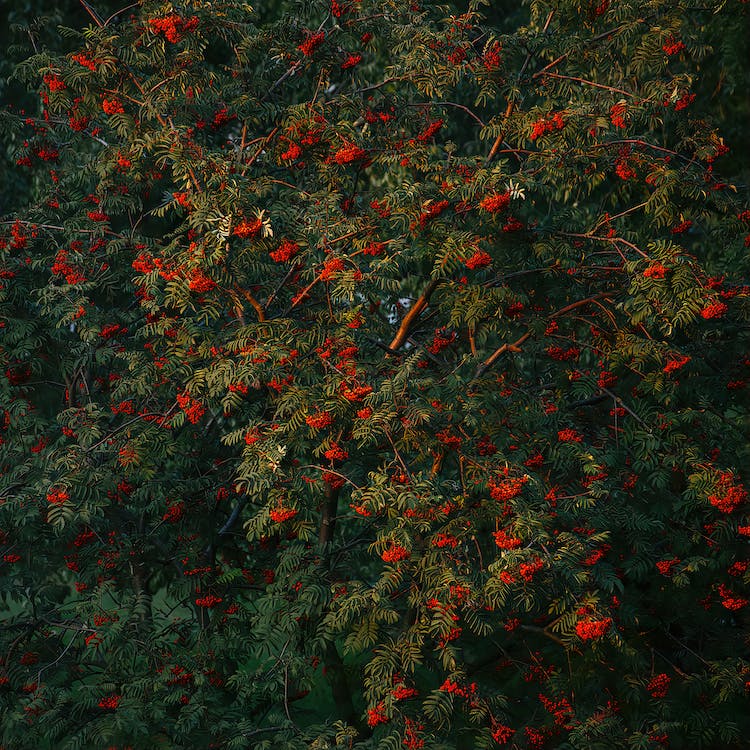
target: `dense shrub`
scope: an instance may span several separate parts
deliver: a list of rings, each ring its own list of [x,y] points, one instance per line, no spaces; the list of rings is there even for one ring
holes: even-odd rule
[[[89,27],[61,30],[60,52],[40,44],[16,74],[40,94],[37,111],[4,115],[25,138],[14,156],[19,174],[34,176],[30,204],[3,223],[0,257],[0,576],[4,610],[0,642],[0,741],[5,748],[607,748],[741,748],[750,730],[747,636],[750,436],[747,412],[750,214],[741,144],[747,6],[741,2],[535,2],[448,7],[383,0],[312,1],[252,8],[234,0],[166,4],[146,0],[109,17],[89,6]]]

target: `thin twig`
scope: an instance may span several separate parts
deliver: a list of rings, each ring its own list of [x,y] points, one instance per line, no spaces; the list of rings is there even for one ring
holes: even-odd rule
[[[544,73],[544,76],[557,79],[574,81],[581,84],[603,89],[613,92],[622,94],[629,97],[633,97],[637,94],[603,84],[598,83],[590,80],[577,77],[553,73]]]
[[[401,456],[394,442],[389,430],[385,429],[384,432],[390,443],[394,452],[395,457],[401,465],[402,468],[411,482],[411,473],[408,468],[405,462]]]
[[[453,107],[461,110],[465,112],[483,127],[487,127],[486,126],[479,116],[474,113],[471,109],[463,105],[454,102],[446,101],[440,102],[418,103],[407,104],[407,106],[417,107],[421,107],[426,109],[435,106]]]
[[[323,472],[329,473],[339,477],[344,480],[358,490],[363,490],[364,488],[357,485],[350,479],[345,475],[332,469],[323,466],[312,464],[309,464],[298,467],[300,469],[315,469],[319,470]]]
[[[555,230],[551,233],[559,236],[603,242],[611,244],[616,247],[617,243],[621,243],[635,251],[645,259],[650,260],[650,256],[632,243],[621,237],[602,237],[587,233],[578,233],[564,232]]]
[[[626,24],[622,24],[599,34],[587,40],[585,40],[581,43],[588,45],[607,38],[626,28]],[[568,58],[570,53],[564,53],[532,75],[532,79],[542,76],[551,68]],[[650,19],[655,13],[645,18],[637,19],[637,23],[643,23]],[[579,45],[576,49],[581,49]]]
[[[147,413],[141,414],[126,422],[110,432],[103,438],[90,446],[84,450],[84,453],[88,453],[109,440],[115,435],[133,424],[147,417],[162,417],[164,422],[177,407],[177,403],[175,402],[166,413]]]
[[[613,220],[621,217],[638,210],[646,206],[648,202],[645,201],[614,215],[605,215],[605,217],[601,219],[597,223],[590,231],[591,234],[595,233],[599,227],[612,221]]]
[[[68,644],[61,653],[54,661],[49,664],[45,666],[40,668],[37,674],[36,682],[39,684],[41,680],[41,676],[43,672],[59,663],[70,649],[75,641],[75,636],[72,636]]]
[[[140,6],[142,3],[142,1],[138,2],[132,3],[120,9],[108,17],[104,22],[104,26],[108,25],[110,21],[123,12],[132,8]]]
[[[248,162],[243,165],[243,172],[242,170],[243,176],[247,169],[254,164],[254,163],[260,156],[264,152],[266,147],[272,138],[275,136],[279,129],[277,125],[271,132],[263,141],[260,146],[255,153]]]
[[[697,166],[703,169],[703,165],[694,159],[668,148],[650,143],[642,139],[634,138],[626,138],[607,141],[603,143],[593,145],[592,148],[605,148],[611,145],[637,145],[664,153],[678,158],[686,162]]]
[[[368,91],[375,90],[390,83],[396,82],[401,80],[400,78],[392,77],[386,79],[380,83],[358,89],[353,93],[363,93]]]
[[[649,434],[653,434],[653,429],[629,407],[623,402],[621,398],[605,387],[601,387],[601,390],[610,397],[629,414],[635,418],[647,431]]]
[[[105,23],[92,7],[84,0],[79,0],[80,3],[91,17],[99,28],[102,28],[105,24]]]
[[[475,380],[482,376],[499,359],[501,355],[509,351],[516,353],[521,351],[521,347],[528,339],[532,337],[533,332],[529,330],[512,343],[505,343],[495,350],[484,362],[480,364],[473,378]],[[601,298],[609,297],[610,292],[604,292],[570,304],[558,310],[549,316],[550,320],[565,314],[570,311]]]
[[[288,664],[285,664],[284,671],[284,705],[285,711],[287,718],[291,723],[292,720],[290,714],[289,708],[288,693]]]
[[[528,632],[532,632],[539,633],[543,635],[556,643],[561,646],[565,646],[564,642],[557,636],[551,633],[547,629],[538,626],[523,624],[519,625],[520,629]]]
[[[266,301],[264,307],[267,311],[269,309],[271,304],[275,299],[277,295],[294,273],[302,269],[302,264],[299,263],[292,265],[278,286],[271,294]]]

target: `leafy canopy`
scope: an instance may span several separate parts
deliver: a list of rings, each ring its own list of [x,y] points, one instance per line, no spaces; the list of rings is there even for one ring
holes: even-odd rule
[[[739,62],[748,18],[744,2],[541,2],[447,6],[379,0],[247,4],[234,1],[145,2],[107,12],[86,2],[88,26],[62,29],[55,44],[31,34],[35,50],[17,66],[16,78],[40,94],[31,109],[3,113],[24,198],[0,234],[0,570],[4,626],[0,631],[0,741],[5,748],[608,748],[741,748],[748,726],[748,422],[747,411],[750,223],[741,127],[748,73]]]

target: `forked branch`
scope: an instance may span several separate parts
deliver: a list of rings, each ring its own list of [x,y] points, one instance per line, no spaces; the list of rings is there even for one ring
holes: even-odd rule
[[[528,331],[512,343],[506,343],[497,348],[485,361],[480,364],[474,376],[475,380],[482,376],[486,371],[494,365],[501,355],[509,351],[515,353],[520,352],[523,344],[533,335],[532,331]],[[548,317],[551,320],[563,315],[570,311],[578,308],[602,298],[609,296],[610,292],[604,292],[572,303],[558,310]]]

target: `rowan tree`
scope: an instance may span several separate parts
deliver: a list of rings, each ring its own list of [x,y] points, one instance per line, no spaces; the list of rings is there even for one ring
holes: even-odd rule
[[[0,634],[1,743],[3,748],[576,748],[741,748],[749,731],[750,664],[747,649],[750,428],[747,415],[750,212],[741,120],[747,112],[747,4],[614,0],[439,5],[378,0],[259,3],[144,0],[120,10],[83,2],[87,24],[61,28],[54,44],[37,38],[15,75],[39,96],[34,105],[4,113],[20,185],[31,186],[2,225],[0,248],[0,572],[5,624]]]

